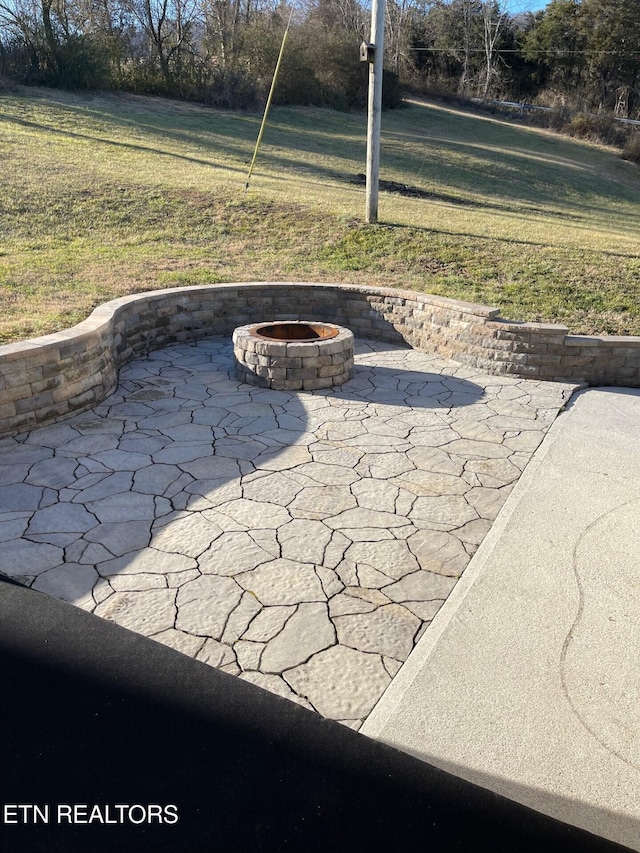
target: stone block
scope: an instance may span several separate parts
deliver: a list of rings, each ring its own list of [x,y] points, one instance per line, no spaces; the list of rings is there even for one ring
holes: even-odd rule
[[[548,332],[532,333],[531,338],[532,343],[553,344],[564,343],[564,339],[566,336],[566,327],[556,327],[560,330],[554,333]]]
[[[318,369],[318,378],[327,377],[333,377],[343,373],[343,368],[341,364],[331,364]]]
[[[550,355],[559,355],[563,357],[567,355],[578,354],[584,354],[584,351],[580,348],[570,349],[568,350],[563,343],[551,344],[541,345],[540,347],[536,346],[536,352],[545,350]],[[592,352],[594,351],[589,349],[585,352]]]
[[[346,323],[347,321],[354,334],[364,337],[370,336],[370,333],[373,327],[371,320],[345,320]]]
[[[4,382],[7,389],[19,387],[43,379],[43,371],[41,366],[32,367],[25,365],[17,369],[13,369],[4,373]]]
[[[622,379],[632,380],[635,379],[636,381],[640,380],[640,366],[636,365],[630,365],[619,368],[616,372],[616,376]]]
[[[247,298],[247,302],[248,306],[255,310],[257,314],[264,316],[269,316],[271,307],[273,303],[272,298],[261,290],[251,294]],[[219,307],[221,303],[217,303],[217,307]]]
[[[87,347],[87,342],[84,340],[80,340],[74,341],[60,347],[60,358],[64,358],[71,357],[86,351]]]
[[[31,386],[28,384],[13,388],[8,388],[0,392],[0,404],[4,404],[20,400],[31,397],[32,393]]]
[[[333,386],[337,386],[343,384],[351,378],[351,371],[346,371],[335,376],[331,377],[332,383]]]
[[[524,377],[538,377],[541,371],[538,365],[502,363],[500,372],[502,373],[520,375]]]
[[[318,369],[311,367],[302,367],[300,368],[291,368],[286,370],[286,379],[310,379],[318,377]]]
[[[53,391],[54,388],[59,388],[64,382],[63,376],[57,375],[59,376],[53,376],[49,379],[42,379],[38,382],[31,382],[31,390],[33,394],[38,394],[42,391]]]
[[[602,344],[616,347],[616,348],[621,346],[628,348],[640,349],[640,336],[602,336],[600,339]]]
[[[625,361],[632,360],[639,364],[640,364],[640,349],[633,347],[619,346],[614,347],[614,352],[616,356],[623,357]]]
[[[531,336],[527,331],[519,331],[508,329],[502,327],[495,330],[494,334],[496,339],[501,340],[530,342]],[[493,324],[484,324],[483,327],[485,332],[491,329]]]
[[[63,400],[69,400],[82,393],[84,390],[80,381],[71,383],[65,383],[51,391],[52,402],[58,403]]]
[[[492,354],[493,359],[497,361],[506,362],[515,365],[525,365],[532,356],[530,354],[507,352],[493,351]]]
[[[33,411],[20,414],[15,414],[11,419],[11,432],[16,433],[22,431],[27,431],[37,425],[36,415]]]
[[[309,343],[287,343],[286,348],[286,354],[288,358],[299,356],[304,358],[309,357],[314,357],[319,355],[319,350],[318,345]]]
[[[79,394],[68,400],[69,409],[75,411],[86,408],[96,403],[96,393],[92,390],[88,390],[80,394]]]
[[[317,377],[309,379],[303,379],[303,390],[318,390],[332,387],[332,377],[328,377],[322,378]]]
[[[250,336],[246,335],[234,342],[244,352],[261,353],[259,348],[262,342]]]
[[[79,381],[86,375],[87,371],[86,369],[74,364],[68,368],[60,372],[64,379],[64,382],[68,384]]]
[[[268,377],[261,377],[251,372],[246,371],[241,368],[237,367],[235,373],[236,376],[239,381],[261,387],[270,387],[271,381]]]
[[[488,338],[485,336],[469,336],[469,344],[483,346],[488,350],[496,352],[510,353],[524,350],[517,350],[518,343],[513,340],[502,340],[494,338]],[[530,348],[532,348],[532,344],[525,344]]]
[[[587,372],[584,368],[574,367],[569,370],[569,377],[572,382],[579,381],[584,381],[590,384],[602,384],[602,376],[597,372],[593,372],[589,371],[587,377]]]
[[[65,402],[56,404],[38,409],[35,413],[38,423],[45,423],[54,421],[64,417],[69,414],[70,410],[69,405]]]
[[[394,306],[392,314],[394,321],[398,321],[399,317],[403,319],[407,317],[411,316],[412,309],[404,305],[400,306]]]
[[[577,368],[583,368],[595,367],[596,363],[592,355],[587,356],[573,355],[566,355],[561,358],[561,365],[570,369]]]
[[[81,380],[80,383],[83,392],[91,389],[100,388],[104,382],[104,378],[102,373],[92,373],[91,376],[88,376]]]
[[[561,365],[562,361],[562,357],[558,355],[553,356],[546,354],[529,353],[526,357],[526,364],[537,364],[549,368],[553,367],[555,369]]]
[[[599,347],[601,342],[598,337],[592,336],[566,335],[563,345],[569,348],[574,347]]]
[[[616,352],[613,356],[605,360],[598,359],[598,363],[602,363],[606,366],[607,370],[613,373],[619,368],[623,367],[625,363],[625,358]]]
[[[318,368],[332,363],[332,356],[328,355],[321,355],[311,358],[303,358],[303,366],[308,367]]]
[[[176,309],[174,305],[162,305],[157,307],[157,312],[158,322],[168,322],[170,317],[175,314]]]
[[[266,341],[254,339],[253,346],[254,351],[260,355],[265,356],[275,356],[282,352],[282,344]]]
[[[282,379],[280,380],[274,380],[271,386],[272,387],[277,390],[302,390],[303,384],[303,379]]]
[[[281,356],[273,357],[270,362],[270,365],[275,368],[294,369],[298,369],[302,367],[302,359],[299,357],[288,357],[283,355]]]

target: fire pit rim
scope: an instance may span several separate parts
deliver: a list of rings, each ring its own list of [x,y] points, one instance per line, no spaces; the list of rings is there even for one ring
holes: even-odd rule
[[[337,337],[341,331],[341,327],[328,323],[316,321],[270,321],[251,325],[248,330],[249,334],[266,341],[283,343],[317,343]],[[276,328],[290,329],[293,328],[308,329],[315,334],[301,336],[297,335],[272,335],[265,333],[265,329]]]

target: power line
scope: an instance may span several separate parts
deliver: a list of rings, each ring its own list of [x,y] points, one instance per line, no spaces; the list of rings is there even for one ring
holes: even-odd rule
[[[528,49],[527,54],[550,54],[558,57],[579,55],[588,56],[598,55],[633,56],[640,56],[640,51],[585,50],[537,49],[534,50]],[[410,50],[421,52],[459,52],[463,49],[459,46],[452,46],[450,47],[409,47]],[[522,54],[524,50],[515,48],[508,49],[494,48],[493,53],[503,53]],[[486,49],[484,48],[472,48],[465,52],[485,54]]]

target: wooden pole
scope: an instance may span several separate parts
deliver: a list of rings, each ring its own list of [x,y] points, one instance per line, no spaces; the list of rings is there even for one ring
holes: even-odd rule
[[[367,223],[374,224],[378,221],[378,202],[380,147],[383,70],[385,9],[385,0],[372,0],[371,41],[374,47],[374,57],[369,69],[367,144],[366,177],[366,212],[365,219]]]

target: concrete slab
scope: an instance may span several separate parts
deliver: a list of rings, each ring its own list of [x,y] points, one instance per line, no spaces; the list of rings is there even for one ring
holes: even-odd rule
[[[574,825],[640,850],[640,559],[640,391],[608,388],[582,391],[555,422],[463,576],[361,729],[363,733],[394,745],[458,775]]]

